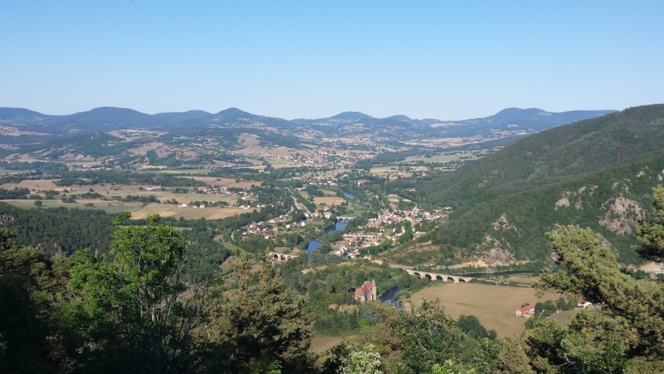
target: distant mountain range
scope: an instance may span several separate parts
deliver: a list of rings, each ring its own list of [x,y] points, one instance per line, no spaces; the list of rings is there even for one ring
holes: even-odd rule
[[[456,121],[445,121],[434,119],[412,119],[404,115],[397,115],[384,118],[377,118],[358,112],[344,112],[328,118],[287,120],[248,113],[236,108],[230,108],[214,114],[199,110],[163,113],[151,115],[124,108],[102,107],[69,115],[47,115],[21,108],[0,108],[0,125],[15,127],[25,131],[39,132],[48,135],[62,136],[73,133],[107,131],[124,128],[172,130],[179,127],[250,126],[263,126],[272,127],[285,131],[296,131],[304,126],[318,131],[353,134],[353,135],[374,134],[420,137],[455,137],[487,134],[492,131],[519,130],[530,133],[581,120],[593,118],[615,112],[611,110],[591,111],[576,111],[553,113],[538,109],[527,109],[509,108],[489,117]]]

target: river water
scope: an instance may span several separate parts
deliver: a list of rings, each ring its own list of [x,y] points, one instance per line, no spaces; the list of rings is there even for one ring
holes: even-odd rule
[[[402,307],[401,303],[396,300],[395,301],[395,296],[399,289],[398,287],[393,287],[379,297],[379,301],[392,304],[398,308]]]
[[[324,233],[321,235],[326,235],[335,232],[343,230],[347,227],[347,223],[341,222],[335,223],[335,227],[328,230]],[[307,251],[308,253],[312,253],[315,248],[319,248],[322,244],[317,238],[314,238],[307,246]]]
[[[326,231],[321,235],[326,235],[335,232],[340,231],[345,229],[348,223],[346,222],[337,222],[335,227]],[[323,243],[316,238],[314,238],[307,246],[307,252],[312,253],[315,248],[319,248]],[[344,191],[342,195],[348,199],[354,200],[356,202],[361,201],[358,199],[351,193]]]

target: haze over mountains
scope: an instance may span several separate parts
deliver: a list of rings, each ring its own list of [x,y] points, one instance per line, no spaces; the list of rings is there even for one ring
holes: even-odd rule
[[[384,118],[377,118],[358,112],[344,112],[328,118],[287,120],[248,113],[236,108],[230,108],[214,114],[199,110],[162,113],[151,115],[124,108],[100,107],[88,111],[67,115],[48,115],[21,108],[0,108],[0,125],[16,127],[22,130],[39,132],[43,135],[63,135],[73,132],[86,132],[107,131],[124,128],[157,129],[173,129],[181,126],[196,127],[239,125],[261,125],[288,130],[306,127],[322,131],[343,131],[352,134],[358,134],[379,131],[405,130],[432,136],[465,136],[509,129],[517,129],[531,133],[568,123],[600,116],[613,112],[612,110],[590,111],[573,111],[558,113],[553,113],[538,109],[528,109],[508,108],[490,117],[455,121],[447,121],[435,119],[412,119],[403,115],[397,115]]]

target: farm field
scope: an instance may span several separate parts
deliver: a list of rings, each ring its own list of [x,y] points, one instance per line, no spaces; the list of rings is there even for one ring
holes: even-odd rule
[[[237,188],[248,189],[255,185],[258,186],[262,183],[260,182],[248,180],[241,180],[237,181],[233,179],[229,178],[222,178],[203,176],[187,176],[188,178],[200,181],[209,185],[210,186],[215,186],[217,185],[232,188]]]
[[[186,189],[190,192],[184,193],[175,193],[172,187],[167,190],[148,190],[141,186],[136,185],[104,184],[98,184],[82,186],[56,186],[52,180],[25,180],[18,183],[11,183],[0,185],[1,188],[10,190],[16,188],[26,188],[35,193],[39,193],[39,191],[53,190],[63,193],[77,195],[89,192],[94,192],[99,194],[106,198],[110,199],[116,196],[125,197],[129,195],[149,197],[147,196],[153,195],[162,200],[170,200],[174,199],[181,203],[188,203],[191,201],[200,201],[205,200],[211,202],[217,202],[224,201],[231,205],[237,203],[237,195],[229,194],[205,194],[195,193],[196,189],[192,187]],[[231,180],[233,186],[241,185],[248,182],[235,183]],[[81,202],[89,202],[84,199],[80,199]],[[61,196],[55,196],[58,201]]]
[[[540,299],[535,296],[535,290],[531,288],[514,287],[467,283],[461,283],[429,287],[414,293],[411,299],[415,305],[420,305],[423,300],[434,300],[439,299],[447,314],[457,317],[461,315],[475,315],[487,329],[494,329],[500,338],[513,336],[521,334],[525,329],[526,318],[515,317],[514,312],[526,303],[535,304],[540,301],[555,300],[559,298],[559,294],[549,293]]]
[[[154,170],[150,170],[150,172],[153,172],[169,174],[195,175],[200,174],[205,174],[210,172],[210,169],[206,169],[202,168],[200,169],[172,169]],[[154,168],[156,167],[151,165],[149,168]]]
[[[180,203],[188,204],[193,201],[225,202],[232,206],[222,208],[196,208],[192,206],[183,207],[173,204],[144,204],[140,202],[123,202],[115,200],[89,199],[77,198],[74,203],[62,203],[61,195],[52,200],[41,199],[42,206],[46,208],[54,208],[61,207],[87,209],[99,209],[111,214],[118,214],[126,211],[131,212],[134,218],[141,219],[155,213],[165,217],[170,217],[190,219],[221,219],[253,211],[245,209],[233,207],[237,200],[237,195],[230,194],[204,194],[196,193],[194,188],[188,188],[189,192],[184,194],[158,190],[149,191],[141,186],[133,185],[121,185],[101,184],[82,186],[73,186],[63,187],[54,185],[52,180],[25,180],[19,183],[3,184],[0,188],[10,189],[19,188],[27,188],[35,193],[39,191],[54,190],[64,194],[77,195],[93,191],[101,195],[105,199],[124,198],[130,195],[147,197],[153,195],[162,201],[174,199]],[[4,200],[11,204],[23,208],[34,208],[35,200],[30,199],[26,200]],[[230,179],[222,180],[232,186],[250,186],[250,182],[236,182]],[[94,204],[87,207],[86,204]]]
[[[342,203],[346,200],[342,197],[334,196],[324,196],[322,197],[314,197],[313,201],[315,205],[323,204],[330,205],[337,205]]]
[[[398,168],[393,166],[382,166],[378,167],[374,167],[370,169],[370,174],[375,175],[380,175],[387,174],[398,173]]]
[[[54,183],[53,184],[54,180],[39,179],[33,180],[29,180],[25,179],[18,183],[8,183],[0,185],[0,188],[9,189],[14,189],[15,187],[22,188],[27,188],[32,191],[33,190],[60,190],[64,188],[57,187]]]
[[[42,202],[42,208],[58,208],[60,207],[82,209],[92,209],[103,210],[110,214],[119,214],[127,211],[132,212],[139,208],[142,204],[137,202],[121,202],[113,201],[91,200],[77,200],[76,203],[64,203],[58,199],[56,200],[37,200]],[[28,209],[37,208],[34,204],[36,200],[3,200],[2,201],[13,205],[23,209]],[[90,203],[94,206],[85,206]]]
[[[170,204],[149,204],[132,212],[132,218],[139,219],[145,218],[151,214],[158,214],[164,217],[173,217],[178,218],[182,217],[188,220],[192,220],[204,218],[208,220],[222,219],[253,211],[253,209],[251,210],[233,207],[223,208],[215,208],[211,207],[207,208],[196,208],[191,206],[185,207],[181,207]]]
[[[474,160],[478,159],[477,155],[473,152],[463,151],[465,152],[457,152],[453,154],[447,154],[441,153],[437,155],[430,157],[408,157],[400,163],[411,163],[419,161],[422,161],[426,163],[434,162],[439,163],[458,161],[463,159],[468,160]]]

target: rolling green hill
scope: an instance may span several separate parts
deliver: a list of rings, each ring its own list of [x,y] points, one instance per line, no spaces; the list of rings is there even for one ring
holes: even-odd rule
[[[528,137],[494,154],[469,165],[449,175],[418,182],[409,197],[427,205],[451,206],[454,212],[449,221],[424,237],[441,246],[441,256],[456,257],[490,253],[512,254],[514,259],[545,259],[551,254],[543,233],[560,224],[578,224],[592,228],[603,235],[619,252],[623,262],[638,261],[628,246],[634,241],[635,229],[651,205],[650,188],[662,182],[664,165],[664,105],[650,105],[632,108],[605,116],[560,127]],[[392,186],[403,190],[409,186],[403,184]]]

